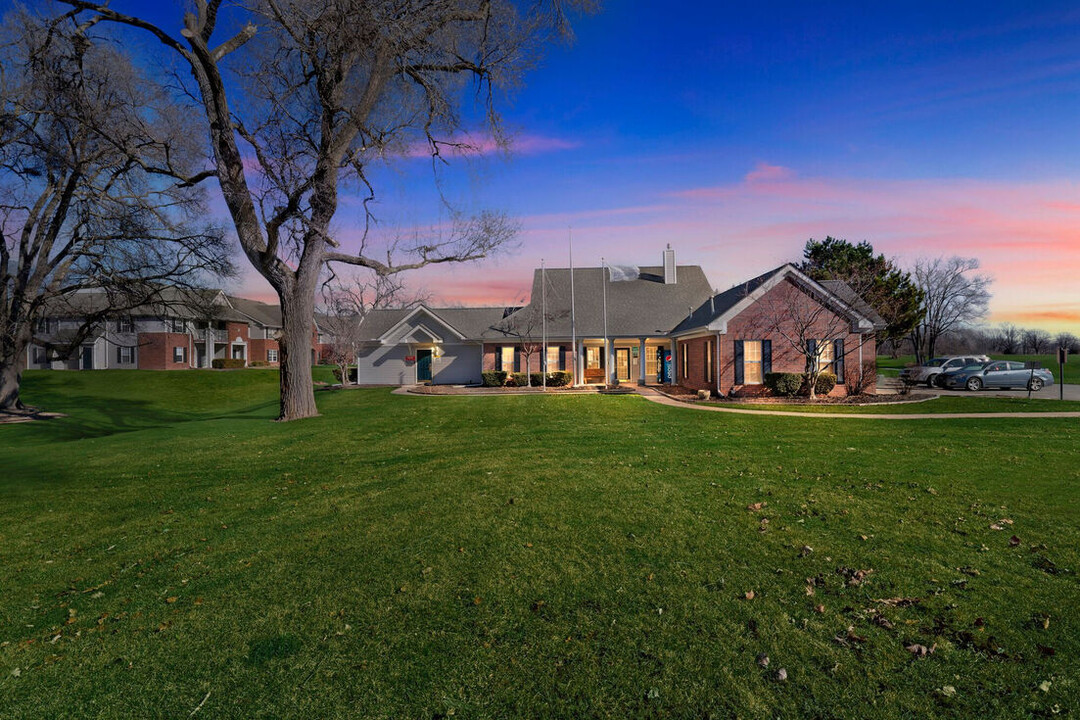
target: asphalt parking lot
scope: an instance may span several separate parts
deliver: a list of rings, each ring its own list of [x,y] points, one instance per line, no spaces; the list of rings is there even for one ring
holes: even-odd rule
[[[1028,394],[1026,389],[992,390],[985,390],[974,393],[964,390],[954,390],[938,388],[929,388],[924,385],[912,387],[911,395],[916,396],[930,396],[934,395],[951,396],[986,397],[1027,398]],[[878,393],[895,393],[899,389],[899,378],[879,376],[878,381]],[[1031,393],[1031,398],[1048,399],[1059,399],[1059,386],[1055,384],[1044,388],[1040,391]],[[1064,389],[1064,399],[1080,401],[1080,384],[1065,384]]]

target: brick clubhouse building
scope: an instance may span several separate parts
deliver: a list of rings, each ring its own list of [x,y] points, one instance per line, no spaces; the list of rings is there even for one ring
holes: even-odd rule
[[[659,266],[559,268],[535,271],[529,304],[523,307],[435,308],[426,306],[370,311],[361,322],[362,346],[357,358],[359,383],[401,385],[419,383],[467,384],[480,382],[483,371],[532,372],[571,371],[575,384],[672,384],[722,395],[759,393],[768,372],[804,372],[808,352],[824,371],[833,372],[839,380],[833,394],[874,385],[875,332],[885,324],[878,314],[842,281],[816,282],[789,263],[722,292],[714,292],[700,266],[679,266],[669,245]]]

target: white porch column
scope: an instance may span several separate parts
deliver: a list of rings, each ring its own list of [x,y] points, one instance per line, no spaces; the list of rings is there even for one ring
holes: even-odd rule
[[[582,338],[577,344],[575,364],[576,372],[575,380],[576,384],[582,385],[585,384],[585,378],[584,374],[585,370],[585,350],[584,341]]]
[[[646,349],[646,342],[644,338],[639,339],[639,385],[644,386],[646,383],[646,359],[645,355]]]
[[[604,363],[604,371],[606,380],[606,384],[610,385],[615,381],[615,363],[613,355],[614,347],[614,340],[609,338],[606,343]]]

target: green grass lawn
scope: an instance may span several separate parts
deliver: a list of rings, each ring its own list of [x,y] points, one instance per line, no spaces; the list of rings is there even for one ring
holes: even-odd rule
[[[322,391],[319,419],[274,424],[276,374],[266,372],[29,372],[24,397],[69,418],[0,427],[0,718],[187,717],[205,699],[195,718],[675,717],[793,718],[1045,717],[1080,714],[1080,429],[1075,421],[1025,419],[863,423],[709,413],[659,406],[635,396],[402,397],[383,390]],[[935,650],[921,658],[904,648],[915,643]]]
[[[1033,361],[1039,361],[1043,367],[1049,370],[1053,373],[1056,382],[1060,382],[1059,373],[1059,367],[1056,354],[1032,355],[1010,355],[990,354],[991,358],[997,360],[1010,360],[1022,362]],[[893,377],[897,376],[902,368],[914,363],[914,356],[908,355],[895,358],[879,355],[877,359],[877,367],[880,374]],[[1080,383],[1080,357],[1070,355],[1064,369],[1065,383]]]
[[[1017,398],[985,397],[966,395],[937,397],[916,402],[884,403],[860,405],[820,404],[811,405],[803,404],[742,403],[721,401],[708,403],[722,407],[759,411],[778,410],[788,412],[803,412],[813,414],[918,414],[1024,412],[1057,412],[1080,411],[1080,401],[1061,401],[1044,397],[1034,397],[1030,400],[1026,400],[1026,392],[1017,392]]]

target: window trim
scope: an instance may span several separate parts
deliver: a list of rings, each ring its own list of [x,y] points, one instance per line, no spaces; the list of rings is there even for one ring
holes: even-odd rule
[[[278,362],[278,348],[267,348],[267,362],[275,363]]]
[[[704,357],[705,367],[704,372],[705,380],[708,384],[713,382],[713,349],[712,338],[706,337],[704,344]]]
[[[757,339],[753,340],[743,340],[743,351],[742,355],[743,369],[743,385],[762,385],[764,382],[764,344],[762,339]],[[748,359],[748,355],[747,348],[754,345],[757,347],[757,359]],[[755,381],[750,380],[751,374],[748,370],[752,367],[757,367],[756,375],[758,379]]]
[[[186,362],[187,358],[187,347],[182,345],[173,345],[173,364],[182,364]]]

